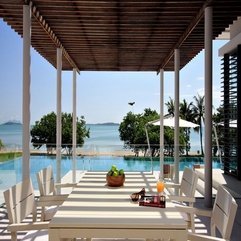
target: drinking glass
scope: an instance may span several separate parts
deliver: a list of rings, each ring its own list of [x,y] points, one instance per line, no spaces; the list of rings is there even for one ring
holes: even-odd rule
[[[158,180],[156,184],[157,192],[160,194],[162,194],[164,190],[164,186],[165,188],[164,183],[162,180]]]

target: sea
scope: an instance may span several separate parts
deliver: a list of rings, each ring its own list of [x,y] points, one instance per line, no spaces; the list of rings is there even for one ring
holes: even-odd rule
[[[84,150],[92,152],[95,151],[101,151],[112,150],[110,151],[120,150],[124,148],[124,142],[120,140],[119,133],[118,128],[119,130],[119,124],[106,123],[108,124],[86,124],[87,128],[89,128],[90,132],[90,137],[85,139],[85,142],[82,148]],[[6,150],[17,150],[22,148],[22,124],[0,124],[0,138],[4,145]],[[190,153],[191,152],[196,154],[200,149],[200,138],[198,133],[191,131],[190,139],[191,147]]]
[[[119,167],[127,171],[144,171],[159,170],[160,167],[159,158],[154,159],[129,157],[125,153],[124,144],[119,137],[119,124],[112,125],[108,124],[87,124],[87,126],[90,130],[90,138],[87,138],[81,151],[85,150],[92,154],[77,156],[76,165],[78,170],[103,171],[107,171],[114,162]],[[0,205],[4,202],[3,195],[3,191],[22,180],[22,158],[19,157],[9,161],[0,163]],[[5,145],[4,149],[6,150],[17,151],[22,149],[22,125],[18,124],[13,124],[9,125],[0,125],[0,138]],[[55,156],[35,155],[31,155],[30,174],[35,189],[38,190],[38,187],[36,177],[36,172],[50,165],[53,165],[54,175],[56,175],[56,165],[53,164],[56,162]],[[61,177],[63,177],[72,167],[71,157],[65,156],[63,154],[61,162]],[[202,158],[198,157],[193,157],[192,159],[184,158],[180,163],[180,170],[182,170],[186,167],[192,167],[195,162],[195,164],[202,163]],[[191,143],[199,143],[199,137],[197,133],[192,133],[191,138],[196,134],[196,138],[192,139]],[[165,161],[168,163],[172,163],[174,159],[167,157]],[[220,163],[215,162],[213,166],[220,169]],[[191,150],[195,146],[192,145]],[[121,151],[119,155],[117,151]]]

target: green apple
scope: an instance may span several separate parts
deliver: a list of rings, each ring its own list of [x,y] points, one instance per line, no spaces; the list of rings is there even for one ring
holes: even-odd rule
[[[113,172],[117,170],[117,169],[116,165],[112,165],[111,169]]]
[[[118,176],[120,174],[116,171],[114,171],[113,174],[113,176]]]
[[[119,175],[123,175],[124,174],[124,170],[122,169],[119,170]]]
[[[108,171],[107,175],[112,176],[113,173],[111,169],[110,171]]]

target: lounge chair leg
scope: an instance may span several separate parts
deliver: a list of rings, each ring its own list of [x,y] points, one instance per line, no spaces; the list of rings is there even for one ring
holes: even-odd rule
[[[194,214],[190,214],[190,215],[191,229],[194,234],[195,232],[195,219]]]
[[[11,240],[13,241],[17,241],[17,232],[11,232]]]

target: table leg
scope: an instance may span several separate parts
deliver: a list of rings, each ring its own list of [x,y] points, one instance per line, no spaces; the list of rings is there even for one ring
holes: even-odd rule
[[[60,241],[60,239],[57,231],[52,229],[49,229],[48,234],[49,232],[49,241]]]

